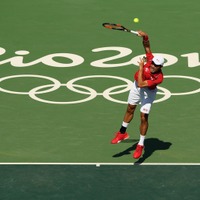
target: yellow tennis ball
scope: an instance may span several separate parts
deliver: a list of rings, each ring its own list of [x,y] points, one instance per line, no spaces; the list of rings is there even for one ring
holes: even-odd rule
[[[134,17],[133,22],[138,23],[139,22],[139,18],[135,18]]]

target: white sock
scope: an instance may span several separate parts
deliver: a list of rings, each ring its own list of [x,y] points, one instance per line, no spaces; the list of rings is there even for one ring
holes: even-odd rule
[[[144,146],[144,144],[145,136],[141,135],[140,134],[140,139],[138,143],[139,145]]]
[[[127,128],[129,124],[130,123],[127,123],[123,121],[122,126]]]

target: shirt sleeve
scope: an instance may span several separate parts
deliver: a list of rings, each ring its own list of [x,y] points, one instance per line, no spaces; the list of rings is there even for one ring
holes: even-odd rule
[[[149,87],[155,86],[162,83],[163,81],[163,74],[161,74],[163,73],[159,74],[157,78],[154,80],[147,80],[148,86]]]
[[[146,57],[147,63],[151,63],[153,58],[154,57],[152,53],[150,52],[151,53],[146,53]]]

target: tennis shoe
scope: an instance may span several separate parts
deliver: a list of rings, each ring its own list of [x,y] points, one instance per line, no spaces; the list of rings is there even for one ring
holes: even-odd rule
[[[141,157],[143,150],[144,146],[137,144],[136,150],[135,151],[133,155],[134,158],[137,159]]]
[[[120,143],[120,142],[129,138],[129,136],[127,132],[123,133],[123,134],[119,132],[117,132],[115,137],[114,138],[113,140],[112,138],[111,144],[115,144]]]

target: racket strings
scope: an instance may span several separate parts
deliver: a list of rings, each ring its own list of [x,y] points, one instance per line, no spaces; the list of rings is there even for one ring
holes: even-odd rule
[[[106,28],[118,30],[124,30],[124,26],[123,28],[120,24],[104,24],[105,29]]]

